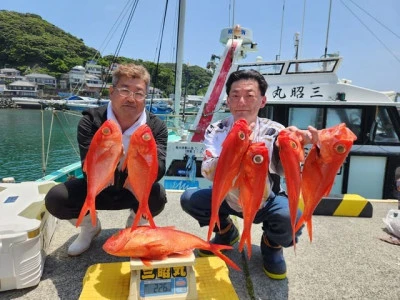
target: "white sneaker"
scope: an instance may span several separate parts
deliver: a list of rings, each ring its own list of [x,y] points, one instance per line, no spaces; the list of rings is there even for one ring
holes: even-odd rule
[[[101,231],[101,224],[99,219],[97,217],[96,227],[92,227],[91,219],[90,215],[86,215],[83,220],[80,226],[81,230],[78,236],[74,241],[68,248],[68,256],[77,256],[81,254],[87,250],[90,246],[92,241]],[[75,226],[77,219],[70,220],[70,222]]]
[[[126,222],[126,228],[130,228],[132,225],[136,215],[134,211],[131,208],[130,213]],[[138,226],[145,226],[149,225],[149,223],[147,219],[142,216],[140,220],[139,221]]]

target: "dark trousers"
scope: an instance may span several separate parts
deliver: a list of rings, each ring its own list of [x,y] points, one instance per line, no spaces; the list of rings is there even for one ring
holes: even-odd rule
[[[77,218],[85,201],[87,190],[87,183],[85,179],[75,179],[59,184],[53,187],[47,194],[45,198],[45,204],[48,211],[54,216],[60,219],[70,219]],[[113,186],[109,186],[97,195],[95,203],[96,210],[111,210],[132,209],[136,212],[139,204],[134,195],[128,190],[124,188],[118,189]],[[165,189],[162,185],[157,182],[152,185],[152,187],[149,198],[149,208],[153,216],[159,215],[164,208],[167,201]]]
[[[264,207],[258,210],[253,223],[258,224],[263,223],[262,229],[270,242],[275,245],[280,245],[284,247],[288,247],[293,245],[292,230],[290,219],[290,215],[288,203],[288,198],[284,195],[277,195],[269,198]],[[198,221],[201,226],[208,226],[209,224],[211,213],[211,207],[212,189],[187,189],[181,196],[181,205],[184,211],[186,212]],[[243,218],[242,213],[232,209],[226,201],[223,201],[219,210],[219,216],[221,229],[226,227],[229,223],[227,219],[230,215],[234,215]],[[297,238],[301,233],[300,229],[296,234],[296,241],[297,243]],[[299,209],[297,216],[298,220],[301,215],[301,211]]]

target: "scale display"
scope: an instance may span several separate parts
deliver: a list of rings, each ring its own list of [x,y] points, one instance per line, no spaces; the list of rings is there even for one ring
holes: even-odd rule
[[[186,266],[181,266],[179,267],[173,267],[152,269],[142,270],[140,272],[140,297],[150,297],[171,295],[178,294],[183,294],[188,292],[188,285]]]

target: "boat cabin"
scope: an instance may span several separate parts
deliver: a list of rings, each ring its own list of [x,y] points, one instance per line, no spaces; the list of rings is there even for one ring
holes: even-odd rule
[[[224,88],[227,77],[233,71],[244,69],[255,69],[265,76],[268,83],[266,107],[260,110],[259,116],[268,118],[287,126],[293,125],[305,130],[309,124],[319,129],[330,127],[343,122],[358,136],[350,153],[337,175],[331,194],[357,194],[370,199],[395,199],[395,182],[400,176],[400,103],[391,97],[394,93],[377,91],[352,85],[350,80],[339,80],[336,73],[343,59],[337,56],[315,59],[264,62],[259,59],[253,63],[238,63],[240,59],[245,57],[246,51],[254,51],[254,44],[247,28],[240,31],[246,37],[236,36],[223,39],[226,44],[225,51],[215,69],[215,73],[195,119],[189,129],[190,136],[186,139],[168,144],[167,171],[164,181],[166,188],[182,189],[195,186],[210,187],[211,183],[202,178],[200,170],[204,146],[201,142],[206,128],[212,122],[224,117],[218,111],[226,97]],[[186,158],[195,156],[197,171],[191,173],[186,166],[194,163]],[[229,35],[229,30],[224,33]]]

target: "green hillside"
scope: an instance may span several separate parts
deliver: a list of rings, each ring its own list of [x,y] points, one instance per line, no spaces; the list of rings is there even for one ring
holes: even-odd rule
[[[84,44],[82,40],[69,34],[55,26],[44,20],[40,16],[33,14],[25,14],[2,10],[0,12],[0,46],[0,67],[6,66],[16,68],[23,72],[29,68],[44,72],[57,77],[62,73],[68,72],[71,68],[77,65],[82,65],[96,54],[96,49],[88,47]]]
[[[34,73],[45,73],[59,78],[62,73],[66,73],[73,67],[79,65],[85,65],[86,62],[94,58],[97,50],[85,45],[83,40],[70,34],[41,18],[38,14],[22,13],[0,10],[0,68],[15,68],[21,71],[22,74]],[[163,63],[158,66],[157,73],[155,63],[132,58],[119,57],[116,62],[132,62],[143,64],[149,71],[152,76],[152,83],[158,88],[164,91],[166,96],[174,92],[174,64]],[[208,71],[197,66],[187,66],[185,65],[183,69],[183,93],[192,94],[204,94],[212,76]],[[110,65],[112,61],[112,56],[100,57],[97,57],[100,64],[106,67]]]

